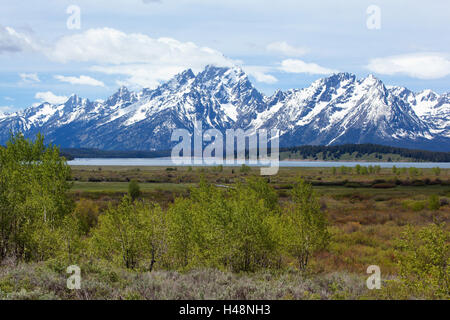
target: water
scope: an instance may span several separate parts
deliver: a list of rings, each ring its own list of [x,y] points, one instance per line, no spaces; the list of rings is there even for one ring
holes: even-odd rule
[[[324,161],[279,161],[279,167],[339,167],[343,166],[350,167],[354,167],[359,164],[360,166],[378,165],[383,168],[391,168],[395,166],[399,168],[405,167],[428,168],[438,167],[448,169],[450,168],[450,162],[444,163],[422,162],[346,162]],[[176,166],[170,158],[151,158],[153,159],[143,158],[78,158],[71,161],[68,161],[69,165],[76,166],[160,166],[165,167]],[[251,164],[245,163],[250,166],[267,166],[267,164]],[[209,166],[205,164],[192,164],[192,166]],[[236,164],[235,166],[240,166],[240,164]]]

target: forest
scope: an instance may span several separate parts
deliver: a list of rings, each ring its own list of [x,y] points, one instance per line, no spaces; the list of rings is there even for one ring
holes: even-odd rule
[[[349,156],[343,160],[364,160],[368,159],[370,155],[373,155],[373,160],[380,161],[380,160],[389,161],[399,160],[404,161],[406,160],[416,162],[450,162],[450,152],[437,152],[422,150],[415,150],[382,145],[370,144],[346,144],[344,145],[322,146],[301,146],[297,147],[281,148],[280,152],[285,153],[282,158],[303,159],[326,160],[342,160],[344,155]]]

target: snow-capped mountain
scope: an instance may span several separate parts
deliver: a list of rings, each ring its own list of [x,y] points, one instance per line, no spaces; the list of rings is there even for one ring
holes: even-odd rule
[[[450,94],[439,95],[429,90],[417,93],[401,87],[387,87],[379,80],[372,76],[358,80],[353,74],[341,73],[315,81],[309,88],[278,91],[270,97],[262,94],[253,86],[248,77],[239,67],[227,68],[209,66],[196,75],[188,69],[155,89],[145,89],[140,92],[132,92],[123,87],[103,102],[94,102],[72,95],[64,104],[56,105],[45,103],[14,113],[0,115],[0,143],[4,143],[9,137],[10,132],[24,132],[26,136],[32,137],[38,132],[44,133],[47,141],[66,147],[114,150],[168,150],[173,145],[170,141],[172,130],[180,128],[192,129],[194,119],[202,120],[204,128],[215,128],[224,131],[230,128],[239,129],[279,129],[281,133],[280,144],[284,146],[311,144],[374,143],[408,147],[450,151]]]

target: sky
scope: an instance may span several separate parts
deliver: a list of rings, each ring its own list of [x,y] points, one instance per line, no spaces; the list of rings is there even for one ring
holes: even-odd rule
[[[414,91],[431,89],[439,93],[450,92],[450,1],[446,0],[347,0],[343,1],[327,0],[304,1],[298,0],[229,0],[225,1],[207,0],[20,0],[0,0],[0,112],[12,112],[44,102],[62,103],[73,93],[91,100],[104,99],[124,85],[135,91],[145,87],[153,88],[189,67],[196,73],[209,64],[221,66],[240,66],[248,74],[256,88],[269,95],[278,89],[305,88],[315,80],[337,72],[351,72],[360,78],[373,74],[387,85],[404,86]]]

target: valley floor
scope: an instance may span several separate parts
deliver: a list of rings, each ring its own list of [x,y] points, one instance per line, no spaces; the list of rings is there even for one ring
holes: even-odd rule
[[[359,174],[352,170],[325,168],[281,168],[278,175],[266,178],[277,193],[279,201],[282,205],[290,202],[292,185],[299,176],[312,183],[320,199],[321,209],[327,212],[331,242],[329,248],[313,255],[307,273],[298,271],[294,261],[284,261],[288,268],[236,274],[214,269],[197,269],[184,272],[157,270],[152,272],[132,271],[105,263],[87,263],[81,267],[83,271],[83,284],[81,290],[67,291],[65,266],[59,261],[51,260],[44,262],[26,264],[5,260],[0,268],[0,298],[5,299],[387,299],[392,298],[409,299],[417,297],[396,287],[395,279],[399,276],[398,254],[396,250],[396,239],[410,226],[417,230],[434,223],[444,223],[446,232],[450,233],[450,170],[442,169],[439,173],[431,169],[409,170],[394,172],[390,169],[382,169],[374,173]],[[221,168],[102,167],[74,167],[72,173],[74,181],[70,196],[77,202],[88,200],[97,206],[100,215],[108,206],[118,204],[128,189],[129,181],[138,180],[141,191],[141,197],[158,203],[164,208],[178,196],[188,196],[190,187],[196,186],[202,177],[213,184],[229,186],[259,174],[259,169]],[[368,290],[366,286],[367,268],[370,264],[380,266],[384,290]],[[440,209],[431,209],[428,203],[434,194],[440,200]]]

